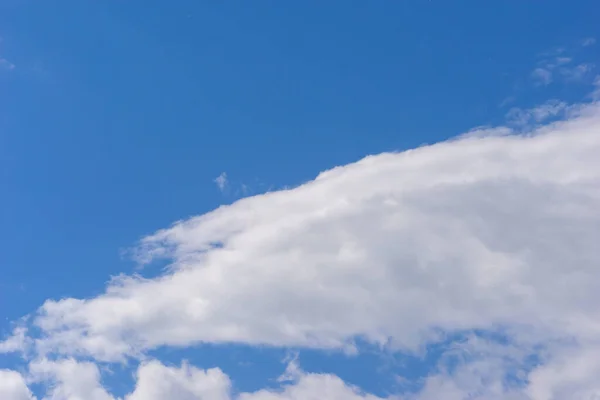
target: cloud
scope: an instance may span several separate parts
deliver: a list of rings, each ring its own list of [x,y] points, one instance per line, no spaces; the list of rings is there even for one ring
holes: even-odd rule
[[[570,82],[576,82],[581,81],[590,75],[595,65],[588,63],[584,63],[573,66],[568,66],[564,65],[571,61],[567,57],[562,60],[569,60],[561,64],[559,57],[556,63],[548,63],[541,67],[536,68],[532,73],[532,76],[537,85],[548,85],[554,81],[557,75]]]
[[[549,69],[545,68],[538,67],[532,72],[532,76],[537,83],[541,85],[547,85],[551,83],[553,79],[552,74],[552,73]]]
[[[123,277],[114,281],[103,295],[88,300],[70,299],[45,302],[34,322],[45,334],[36,341],[38,351],[74,355],[83,354],[104,360],[116,360],[164,345],[187,346],[202,342],[258,344],[342,349],[351,345],[357,336],[374,343],[391,343],[395,349],[417,349],[435,337],[437,330],[492,329],[495,325],[528,326],[546,336],[589,335],[600,330],[590,322],[600,317],[600,311],[590,305],[600,300],[594,283],[600,276],[596,266],[600,260],[593,243],[600,238],[597,185],[600,174],[599,106],[593,103],[569,121],[541,128],[529,135],[461,139],[396,154],[382,154],[322,173],[313,181],[297,188],[248,198],[158,232],[142,240],[141,251],[171,257],[170,273],[154,279]]]
[[[596,43],[596,39],[592,37],[588,37],[588,38],[583,39],[581,43],[582,46],[585,47],[593,45]]]
[[[365,394],[356,387],[347,384],[335,375],[325,374],[307,374],[294,364],[290,364],[289,369],[294,368],[293,380],[288,382],[278,389],[265,389],[254,392],[232,394],[230,378],[218,368],[203,370],[184,363],[180,366],[166,366],[155,359],[140,365],[136,373],[137,383],[133,392],[125,396],[123,400],[162,400],[166,399],[189,400],[309,400],[313,399],[342,400],[384,400],[373,395]],[[69,360],[55,361],[41,360],[31,364],[32,376],[39,381],[49,380],[51,388],[44,399],[51,400],[120,400],[110,394],[102,387],[97,366],[91,363]],[[32,400],[32,397],[1,397],[8,400]],[[21,382],[22,393],[29,393],[27,388]],[[0,380],[0,395],[2,388]],[[16,376],[21,376],[11,371]]]
[[[79,362],[73,359],[65,359],[57,361],[53,361],[46,359],[32,361],[29,366],[30,378],[31,382],[41,382],[46,383],[48,390],[43,400],[78,400],[82,399],[91,400],[116,400],[102,386],[100,382],[100,373],[96,364],[89,362]]]
[[[558,55],[556,54],[561,54],[565,51],[561,49],[561,50],[556,52],[551,58],[546,58],[540,62],[540,66],[533,70],[532,76],[537,85],[548,85],[554,81],[554,71],[560,67],[568,71],[566,65],[572,62],[572,58]]]
[[[561,116],[566,111],[569,109],[567,103],[556,100],[551,100],[539,106],[529,109],[513,108],[508,112],[506,116],[509,123],[518,126],[527,126],[533,123],[541,123],[549,119]]]
[[[475,337],[471,337],[466,342],[458,344],[446,353],[438,366],[438,372],[427,377],[422,388],[418,391],[405,396],[405,400],[435,400],[439,399],[456,400],[472,399],[489,400],[501,400],[512,399],[533,400],[526,396],[527,386],[519,383],[517,379],[508,379],[508,375],[517,376],[522,375],[526,376],[527,370],[526,360],[528,352],[523,349],[511,344],[501,344]]]
[[[531,75],[536,85],[544,86],[561,79],[570,82],[577,82],[582,81],[589,76],[595,66],[590,63],[581,63],[573,66],[574,58],[565,55],[566,50],[562,47],[551,52],[543,54],[537,68],[532,71]],[[592,37],[582,42],[584,47],[595,43]]]
[[[223,192],[227,186],[228,184],[227,174],[224,172],[217,177],[214,181],[219,189],[219,190]]]
[[[16,67],[15,65],[6,59],[0,57],[0,69],[10,70],[14,70]]]
[[[341,349],[358,336],[375,343],[386,343],[391,339],[396,348],[416,349],[431,338],[437,328],[447,331],[492,327],[497,324],[526,325],[547,336],[584,335],[600,332],[592,322],[600,317],[599,311],[589,305],[600,300],[594,283],[600,276],[595,240],[600,239],[597,184],[600,172],[600,139],[596,133],[600,125],[600,113],[595,103],[573,120],[540,130],[531,135],[458,140],[397,154],[384,154],[323,173],[314,181],[295,189],[248,198],[183,222],[143,239],[143,247],[154,253],[168,254],[172,259],[171,273],[155,279],[128,277],[113,282],[104,295],[88,300],[67,299],[46,302],[35,319],[45,336],[37,339],[38,350],[115,360],[163,345],[186,346],[201,342],[228,342]]]
[[[374,395],[362,392],[359,388],[347,384],[337,376],[329,374],[308,374],[301,371],[297,371],[293,382],[285,385],[279,389],[264,389],[254,393],[243,393],[238,396],[236,400],[318,400],[322,399],[335,400],[384,400]]]
[[[580,81],[590,74],[594,67],[594,64],[585,63],[584,64],[580,64],[570,68],[560,68],[559,71],[567,80],[572,81]]]
[[[27,328],[23,326],[17,326],[13,331],[11,336],[0,342],[0,354],[4,353],[23,352],[27,350],[29,343],[29,339],[27,336]]]
[[[0,399],[5,400],[36,400],[26,385],[26,383],[22,375],[15,371],[4,369],[0,369]]]
[[[499,398],[568,399],[568,392],[590,393],[600,388],[592,378],[596,371],[593,357],[600,336],[599,283],[600,188],[600,104],[581,105],[566,121],[555,122],[522,135],[477,135],[399,153],[382,154],[322,173],[315,180],[297,188],[248,198],[157,232],[143,240],[139,251],[171,258],[170,272],[157,278],[122,277],[112,282],[103,295],[86,300],[72,299],[45,302],[34,320],[41,333],[35,344],[38,353],[118,361],[160,346],[190,346],[201,342],[350,349],[356,337],[384,346],[390,351],[418,351],[444,333],[506,330],[512,346],[489,344],[461,348],[459,354],[483,354],[462,360],[456,369],[441,368],[426,379],[422,391],[402,395],[409,399],[458,398]],[[240,395],[241,399],[297,399],[331,393],[330,398],[374,398],[331,375],[301,374],[278,390],[271,389]],[[171,371],[151,363],[152,379],[138,372],[137,400],[147,391],[173,386],[186,395],[196,389],[185,379],[206,374],[185,366]],[[91,373],[83,381],[101,400],[111,398],[95,384],[99,378]],[[524,359],[541,347],[545,353],[536,368],[526,368]],[[507,376],[515,369],[530,383],[507,386]],[[549,113],[542,107],[531,116],[541,120]],[[65,383],[54,386],[57,391],[75,385]],[[159,374],[168,382],[159,385]]]
[[[508,136],[514,133],[512,129],[507,127],[491,127],[481,126],[473,129],[463,134],[458,137],[460,139],[479,138]]]
[[[593,88],[592,92],[589,97],[595,101],[596,101],[600,100],[600,76],[596,76],[593,83],[594,90]]]
[[[420,388],[414,391],[382,397],[368,393],[332,374],[304,372],[295,359],[288,364],[285,372],[277,381],[282,382],[281,387],[260,389],[254,392],[235,392],[229,377],[218,368],[199,369],[184,362],[179,366],[168,366],[156,360],[146,361],[139,366],[136,375],[137,381],[135,389],[122,400],[158,400],[167,399],[190,400],[369,400],[436,400],[441,398],[451,400],[477,399],[482,400],[552,400],[593,399],[600,389],[596,378],[600,372],[600,348],[596,347],[591,352],[578,350],[572,347],[553,348],[553,356],[541,365],[532,362],[530,349],[511,342],[504,342],[472,335],[464,341],[457,343],[446,351],[433,374],[427,377]],[[49,389],[44,399],[53,400],[121,400],[102,387],[98,367],[90,362],[79,362],[70,359],[57,361],[40,360],[30,366],[32,376],[38,382],[47,381]],[[7,393],[2,391],[3,386],[12,387],[8,393],[18,393],[17,397],[1,397],[11,400],[34,400],[19,374],[9,370],[10,379],[0,380],[0,394]]]
[[[600,394],[600,384],[598,378],[600,374],[600,347],[596,346],[583,348],[573,348],[563,349],[555,355],[553,361],[537,368],[529,375],[529,384],[525,391],[531,399],[597,399]]]
[[[217,368],[203,370],[184,364],[179,367],[168,367],[155,360],[144,364],[138,369],[137,378],[137,385],[134,392],[126,397],[125,400],[161,400],[165,399],[192,400],[204,399],[209,400],[230,400],[230,378]]]
[[[516,98],[516,96],[508,96],[502,100],[499,104],[498,107],[501,108],[507,106],[507,105],[515,102]]]
[[[142,260],[165,257],[171,265],[161,277],[121,276],[112,280],[102,295],[86,299],[47,300],[33,316],[32,334],[17,330],[0,348],[17,349],[30,340],[34,357],[29,366],[30,379],[48,386],[47,398],[54,400],[117,400],[102,384],[99,364],[136,358],[144,360],[138,369],[136,386],[125,400],[172,398],[213,400],[378,399],[333,375],[306,373],[292,360],[279,388],[236,394],[231,379],[219,369],[203,370],[184,364],[176,367],[145,359],[147,351],[163,346],[187,347],[203,343],[238,343],[284,347],[353,350],[357,337],[388,351],[421,353],[427,345],[453,335],[468,335],[468,340],[453,344],[416,393],[400,393],[389,399],[530,399],[537,400],[587,398],[600,391],[596,378],[600,373],[600,289],[600,253],[596,250],[600,237],[600,102],[573,105],[552,101],[531,109],[514,111],[515,120],[526,127],[519,136],[509,127],[478,128],[449,141],[402,152],[381,154],[323,172],[305,185],[246,198],[156,232],[141,240],[137,252]],[[476,336],[474,332],[505,336],[505,341]]]

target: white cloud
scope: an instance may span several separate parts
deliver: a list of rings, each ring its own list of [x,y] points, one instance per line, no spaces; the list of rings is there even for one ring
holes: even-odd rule
[[[541,85],[546,85],[550,84],[553,80],[552,73],[549,69],[545,68],[538,67],[532,72],[532,76],[537,83]]]
[[[288,370],[293,369],[293,377],[279,389],[265,389],[254,392],[232,394],[230,378],[218,368],[202,370],[184,363],[179,367],[167,366],[153,359],[139,366],[137,373],[137,383],[133,392],[125,396],[124,400],[162,400],[166,399],[189,400],[332,400],[383,400],[376,396],[362,393],[359,389],[342,381],[338,376],[326,374],[307,374],[294,363],[289,364]],[[31,364],[32,375],[35,381],[48,383],[49,390],[44,400],[119,400],[101,386],[98,368],[93,364],[70,359],[58,361],[39,360]],[[8,397],[7,400],[34,400],[30,397]],[[22,393],[29,393],[21,377],[20,387],[25,389]],[[2,381],[0,381],[0,396],[2,393]],[[15,378],[21,376],[11,371]]]
[[[569,57],[563,55],[565,49],[546,54],[543,59],[539,62],[538,67],[533,70],[531,75],[535,83],[543,86],[548,85],[553,82],[561,80],[569,82],[577,82],[582,81],[589,76],[595,65],[588,63],[581,63],[573,66],[573,58]]]
[[[230,380],[220,369],[216,368],[205,370],[201,370],[183,363],[180,368],[168,367],[157,361],[151,361],[139,367],[137,375],[137,385],[134,392],[126,397],[126,400],[161,400],[166,399],[189,400],[230,400]]]
[[[277,380],[284,383],[278,388],[271,388],[250,392],[232,393],[230,378],[218,368],[202,370],[184,363],[179,367],[165,365],[155,360],[143,363],[138,367],[136,388],[122,400],[158,400],[167,399],[190,400],[433,400],[441,399],[456,400],[472,399],[489,400],[591,400],[600,393],[600,384],[597,379],[600,369],[600,348],[596,346],[591,353],[567,346],[554,348],[554,356],[545,364],[538,367],[528,364],[529,349],[512,343],[500,343],[472,336],[464,342],[457,344],[446,352],[435,373],[426,378],[421,389],[415,392],[382,397],[365,392],[332,374],[307,373],[300,368],[296,361],[291,362],[283,376]],[[38,382],[50,382],[45,400],[119,400],[101,386],[98,368],[91,363],[69,360],[53,361],[43,360],[32,363],[31,369]],[[19,374],[13,371],[0,371],[0,395],[7,393],[14,395],[1,399],[16,400],[34,400]]]
[[[573,67],[568,68],[566,67],[560,68],[560,72],[567,80],[572,81],[581,81],[590,74],[593,69],[593,64],[580,64]]]
[[[0,369],[0,399],[5,400],[36,400],[28,388],[22,375],[15,371],[4,369]]]
[[[6,59],[1,57],[0,58],[0,69],[11,70],[15,69],[16,67],[15,65]]]
[[[594,103],[568,122],[550,125],[529,136],[473,138],[452,141],[397,154],[383,154],[325,172],[314,181],[294,189],[247,198],[207,214],[184,221],[144,239],[141,247],[150,253],[172,256],[171,272],[154,280],[126,276],[112,283],[105,294],[88,300],[67,299],[45,303],[35,321],[45,334],[37,342],[38,350],[113,360],[163,345],[186,346],[201,342],[228,342],[324,348],[344,348],[358,335],[371,342],[386,343],[390,339],[395,348],[418,349],[440,329],[448,331],[478,328],[492,328],[498,324],[535,328],[544,337],[600,334],[600,310],[591,306],[600,300],[598,288],[600,256],[594,247],[600,238],[598,208],[600,169],[600,107]]]
[[[592,37],[590,37],[582,40],[581,45],[585,47],[593,45],[596,43],[596,39]]]
[[[224,191],[227,186],[228,182],[227,175],[225,172],[222,172],[217,178],[216,177],[214,181],[217,185],[220,191]]]
[[[543,400],[535,397],[527,397],[528,385],[527,379],[529,371],[536,368],[528,358],[532,355],[531,349],[525,345],[501,341],[472,335],[464,341],[454,343],[452,347],[445,352],[438,366],[438,372],[431,375],[426,378],[422,387],[418,392],[406,395],[403,399],[408,400],[435,400],[439,399],[458,400],[470,399],[485,400]],[[562,398],[554,400],[567,400]]]
[[[513,134],[514,132],[513,130],[507,127],[492,127],[480,126],[482,127],[477,127],[459,136],[458,139],[480,138],[480,139],[488,137],[498,137],[507,136]]]
[[[282,388],[274,389],[265,389],[252,393],[243,393],[236,397],[237,400],[319,400],[323,399],[334,400],[384,400],[374,395],[366,393],[357,387],[346,383],[336,375],[328,374],[323,374],[307,373],[300,368],[296,356],[288,364],[284,374],[278,378],[278,382],[283,382]],[[387,399],[400,399],[396,395]]]
[[[356,387],[347,384],[337,376],[328,374],[307,374],[303,372],[299,372],[293,383],[287,384],[280,389],[264,389],[254,393],[243,393],[238,396],[236,400],[320,400],[324,399],[331,400],[383,400],[382,398],[369,394],[363,392]]]
[[[521,126],[526,126],[532,123],[541,123],[551,118],[562,116],[562,114],[568,110],[568,105],[564,102],[556,100],[551,100],[541,105],[530,109],[512,108],[507,114],[507,118],[510,124]]]
[[[102,386],[100,380],[100,373],[96,364],[89,362],[79,362],[73,359],[65,359],[57,361],[53,361],[46,359],[40,359],[30,363],[29,368],[32,382],[43,382],[47,384],[48,390],[43,400],[116,400]]]
[[[553,67],[558,66],[559,66],[571,63],[572,59],[573,58],[567,57],[557,57],[555,60],[554,64],[552,65]]]
[[[27,328],[22,326],[18,326],[12,332],[11,336],[0,342],[0,354],[5,353],[22,352],[26,351],[29,343],[29,339],[27,336]]]
[[[529,384],[525,391],[532,399],[546,400],[555,399],[594,400],[600,398],[600,353],[600,347],[597,342],[595,346],[579,347],[563,349],[555,354],[553,361],[534,370],[529,376]]]
[[[425,380],[423,390],[394,399],[514,399],[545,400],[590,399],[600,391],[596,377],[600,375],[600,253],[596,250],[600,239],[600,103],[570,105],[555,100],[535,108],[513,111],[517,125],[540,124],[556,116],[568,118],[516,136],[509,127],[477,128],[453,140],[400,153],[385,153],[321,173],[315,180],[295,188],[247,198],[169,227],[143,239],[138,250],[141,260],[167,256],[172,264],[164,275],[154,278],[122,276],[111,281],[104,294],[88,299],[49,300],[35,313],[33,339],[22,327],[0,345],[0,352],[20,350],[32,339],[36,359],[29,364],[30,380],[48,385],[47,400],[117,400],[102,384],[97,361],[121,361],[160,346],[191,346],[200,342],[352,349],[356,337],[386,346],[392,351],[419,351],[442,333],[502,329],[510,339],[509,345],[473,338],[447,354],[461,359],[454,369],[443,364]],[[229,377],[219,369],[201,370],[186,364],[176,367],[149,360],[138,367],[136,388],[124,400],[155,400],[165,398],[220,400],[378,399],[333,375],[305,373],[292,361],[279,388],[235,395]],[[0,370],[0,399],[33,399],[17,372]],[[520,384],[507,385],[507,373],[520,373]],[[528,365],[527,357],[536,352],[540,365]]]
[[[600,238],[600,156],[600,110],[597,103],[583,108],[576,118],[540,128],[531,135],[461,139],[396,154],[382,154],[322,173],[316,180],[294,189],[248,198],[161,231],[143,240],[143,250],[172,257],[171,273],[154,279],[127,277],[114,281],[102,296],[86,300],[68,299],[45,302],[35,321],[45,334],[36,341],[37,351],[90,356],[103,360],[115,360],[163,345],[187,346],[202,342],[259,344],[324,348],[345,348],[358,336],[375,343],[389,343],[395,348],[418,350],[439,332],[510,325],[517,339],[536,333],[540,342],[560,337],[574,337],[581,342],[600,334],[600,310],[595,306],[600,300],[600,256],[595,247]]]

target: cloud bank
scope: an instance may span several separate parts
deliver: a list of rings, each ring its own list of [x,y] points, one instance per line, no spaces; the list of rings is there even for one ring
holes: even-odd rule
[[[169,259],[169,267],[160,277],[122,276],[113,279],[103,294],[94,298],[49,300],[33,315],[27,340],[30,363],[25,377],[33,382],[50,382],[47,399],[115,399],[102,385],[98,364],[144,358],[147,351],[163,346],[187,347],[203,343],[226,343],[355,351],[358,337],[393,352],[422,352],[426,345],[460,332],[469,338],[453,346],[417,392],[392,394],[391,399],[584,399],[600,395],[600,251],[600,103],[571,106],[567,119],[540,126],[527,134],[511,135],[509,128],[500,128],[502,135],[481,133],[403,152],[381,154],[321,173],[316,179],[296,188],[246,198],[203,215],[179,222],[142,239],[137,249],[138,258],[148,261],[159,258]],[[307,373],[292,363],[292,379],[279,389],[236,394],[229,378],[219,369],[201,370],[188,365],[168,366],[156,360],[144,360],[137,371],[137,385],[126,400],[150,400],[167,398],[216,400],[377,399],[332,375]],[[4,370],[8,382],[6,399],[32,399],[20,374]],[[501,340],[472,333],[496,334]]]

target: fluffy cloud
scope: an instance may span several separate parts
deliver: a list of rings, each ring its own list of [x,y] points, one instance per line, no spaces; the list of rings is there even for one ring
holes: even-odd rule
[[[230,400],[230,382],[228,377],[220,370],[216,368],[205,370],[201,370],[185,364],[179,368],[166,366],[157,361],[151,361],[139,367],[137,375],[137,385],[135,391],[125,398],[128,400],[160,400],[167,399],[190,400]]]
[[[233,393],[229,377],[217,368],[202,370],[184,363],[180,366],[167,366],[155,360],[145,362],[140,365],[137,372],[137,383],[135,389],[122,400],[160,400],[164,399],[199,400],[436,400],[441,398],[451,400],[475,399],[482,400],[595,400],[600,392],[597,378],[600,374],[600,348],[582,350],[571,347],[563,348],[551,355],[547,352],[537,353],[538,364],[531,361],[531,349],[515,343],[496,341],[472,335],[446,351],[434,373],[425,379],[421,389],[416,392],[381,397],[367,393],[331,374],[317,374],[304,372],[295,360],[289,364],[285,372],[278,380],[283,385],[276,389],[263,389],[255,392]],[[30,365],[32,380],[47,383],[50,388],[44,400],[120,400],[101,387],[99,370],[95,364],[68,359],[59,361],[38,360]],[[5,375],[0,370],[0,395],[7,393],[7,400],[36,400],[26,388],[20,375],[12,371]],[[538,363],[546,357],[551,357],[542,364]]]
[[[275,390],[263,390],[253,393],[242,393],[236,400],[319,400],[323,399],[332,400],[385,400],[381,398],[370,394],[365,394],[357,388],[347,384],[338,377],[334,375],[324,374],[307,374],[300,372],[295,376],[295,380],[292,384],[284,385],[283,389]]]
[[[321,174],[317,179],[298,188],[248,198],[180,223],[144,239],[139,250],[144,256],[163,256],[173,259],[168,273],[155,279],[126,276],[114,280],[103,295],[89,300],[68,299],[45,302],[35,322],[45,335],[36,342],[38,350],[72,355],[83,354],[110,361],[163,345],[186,346],[201,342],[223,342],[328,348],[349,347],[356,336],[397,348],[417,349],[441,331],[492,329],[500,324],[512,327],[518,335],[534,331],[548,338],[570,336],[585,338],[600,334],[597,286],[600,258],[594,244],[600,239],[599,187],[600,169],[600,114],[597,103],[580,109],[576,118],[541,128],[529,136],[467,138],[400,153],[381,154]]]
[[[229,377],[217,368],[202,370],[184,363],[179,367],[165,365],[155,360],[140,364],[137,373],[137,383],[133,392],[126,396],[123,400],[162,400],[166,399],[189,400],[310,400],[315,399],[342,400],[384,400],[378,397],[363,393],[357,388],[345,383],[337,376],[325,374],[308,374],[301,370],[294,361],[289,364],[285,377],[288,382],[279,390],[261,390],[256,392],[232,394]],[[57,361],[44,360],[34,361],[30,367],[32,380],[49,383],[50,390],[44,400],[120,400],[111,395],[101,386],[99,370],[95,364],[87,362],[78,362],[72,359]],[[20,388],[21,392],[15,390],[5,393],[29,393],[20,375],[10,370],[11,376],[5,382],[0,379],[0,385],[10,386],[11,382],[17,382],[12,386]],[[1,399],[14,400],[35,400],[31,397],[9,397]],[[0,386],[0,396],[4,393]]]
[[[30,363],[29,367],[32,381],[46,383],[49,389],[44,400],[116,400],[102,386],[100,380],[100,373],[96,364],[89,362],[79,362],[73,359],[65,359],[57,361],[53,361],[46,359],[41,359]]]
[[[28,388],[22,375],[15,371],[3,369],[0,369],[0,399],[5,400],[36,400]]]
[[[191,346],[202,342],[345,349],[352,350],[357,337],[393,351],[417,351],[446,334],[477,331],[502,333],[510,342],[470,339],[455,350],[461,362],[453,368],[443,364],[423,382],[422,391],[396,398],[425,400],[432,399],[590,399],[600,393],[600,338],[600,254],[597,249],[600,237],[600,103],[572,106],[556,103],[553,108],[530,109],[528,116],[537,122],[568,109],[567,120],[541,126],[526,134],[512,136],[509,128],[480,129],[450,141],[408,151],[382,154],[322,173],[314,180],[296,188],[247,198],[157,232],[142,240],[137,251],[140,259],[168,258],[170,266],[160,277],[121,276],[113,279],[103,295],[88,299],[48,300],[33,317],[36,336],[27,339],[21,330],[18,343],[32,340],[35,359],[30,365],[31,380],[50,383],[49,400],[115,400],[102,384],[96,361],[113,362],[143,355],[146,351],[161,346]],[[377,399],[330,375],[304,373],[296,368],[291,380],[279,389],[231,395],[229,378],[219,370],[200,370],[185,364],[173,368],[152,360],[139,366],[136,388],[125,400],[152,400],[160,398],[215,400]],[[12,349],[17,338],[2,345]]]
[[[0,341],[0,354],[2,353],[25,352],[29,341],[29,339],[27,336],[27,331],[26,327],[22,326],[17,326],[13,331],[12,335],[4,340]]]
[[[378,397],[362,393],[359,389],[345,383],[337,376],[325,374],[308,374],[299,369],[295,362],[290,363],[284,377],[289,382],[280,389],[262,390],[251,393],[241,393],[234,395],[230,393],[230,382],[228,377],[219,369],[200,370],[185,364],[180,367],[167,367],[156,360],[140,366],[138,373],[138,382],[135,392],[125,398],[128,400],[160,400],[170,398],[185,400],[314,400],[326,399],[331,400],[383,400]]]

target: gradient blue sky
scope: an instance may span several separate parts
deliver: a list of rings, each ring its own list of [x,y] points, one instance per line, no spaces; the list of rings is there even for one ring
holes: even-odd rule
[[[575,103],[587,94],[595,63],[600,62],[598,46],[584,41],[600,36],[598,1],[392,1],[233,1],[229,2],[179,1],[60,1],[2,0],[0,6],[0,150],[0,332],[9,333],[12,322],[38,308],[46,299],[83,298],[99,295],[112,275],[136,272],[136,264],[124,253],[140,238],[181,219],[206,212],[244,196],[294,186],[314,178],[320,171],[384,151],[402,150],[441,141],[478,126],[503,124],[512,107],[528,108],[552,98]],[[335,352],[299,351],[303,368],[312,372],[330,372],[381,396],[399,390],[395,375],[401,372],[422,376],[437,358],[435,349],[424,359],[385,354],[368,347],[354,359]],[[287,350],[207,345],[192,349],[157,349],[162,360],[188,359],[200,367],[219,366],[233,378],[239,390],[255,390],[275,383],[272,379],[281,373]],[[555,57],[559,48],[573,67],[587,64],[591,75],[540,82],[534,70]],[[106,378],[116,394],[123,395],[134,385],[128,373]],[[222,191],[213,180],[225,171],[228,183]],[[0,367],[18,363],[11,355],[0,356]],[[153,277],[159,270],[151,266],[140,273]]]

